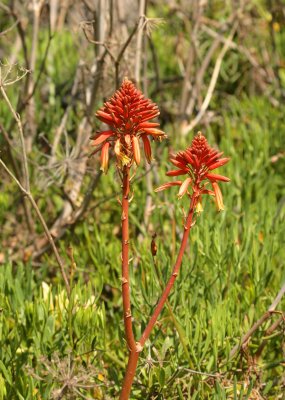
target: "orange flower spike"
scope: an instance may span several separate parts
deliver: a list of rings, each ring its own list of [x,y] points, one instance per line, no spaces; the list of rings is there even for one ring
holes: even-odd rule
[[[222,175],[211,173],[211,171],[226,164],[229,160],[229,158],[219,158],[224,154],[210,147],[206,139],[200,131],[194,138],[190,147],[183,151],[178,152],[177,154],[170,157],[170,161],[177,169],[167,172],[166,175],[171,176],[189,175],[184,181],[181,181],[180,188],[178,194],[178,198],[182,197],[187,193],[191,198],[194,194],[198,199],[197,201],[196,210],[199,214],[203,210],[202,205],[202,195],[209,195],[214,196],[217,207],[219,211],[224,210],[224,207],[222,195],[220,188],[216,181],[229,182],[229,178]],[[172,186],[171,182],[162,186],[155,191],[160,191]],[[210,182],[214,190],[206,190],[205,185]],[[174,181],[177,186],[179,181]]]
[[[118,167],[126,166],[130,166],[135,162],[138,166],[141,158],[140,154],[139,139],[143,139],[143,146],[146,159],[149,163],[152,160],[149,136],[161,140],[166,138],[166,134],[161,130],[157,129],[159,122],[148,122],[159,115],[159,111],[157,105],[143,95],[135,86],[131,81],[125,78],[121,86],[108,101],[104,103],[104,106],[96,112],[96,117],[109,126],[109,130],[98,133],[91,137],[91,145],[96,146],[101,145],[105,152],[105,144],[109,142],[109,147],[114,148]]]

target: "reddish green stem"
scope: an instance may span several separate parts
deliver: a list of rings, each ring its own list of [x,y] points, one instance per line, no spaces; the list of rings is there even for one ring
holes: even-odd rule
[[[163,308],[171,290],[178,275],[181,265],[183,256],[186,248],[187,242],[191,228],[193,217],[197,199],[197,197],[193,195],[191,201],[189,210],[185,225],[184,226],[184,231],[182,240],[178,255],[172,273],[157,305],[150,320],[143,333],[139,342],[142,347],[143,347],[151,332],[156,322],[159,315]]]
[[[123,307],[124,323],[126,339],[129,351],[136,351],[136,343],[134,337],[132,323],[130,295],[129,270],[129,213],[129,203],[130,181],[130,169],[127,165],[123,169],[123,185],[122,192],[123,190],[122,201],[122,287]]]
[[[140,352],[138,351],[130,351],[129,353],[129,357],[122,388],[120,395],[119,400],[128,400],[131,392],[131,389],[135,374]]]
[[[197,202],[197,198],[194,194],[191,199],[190,207],[184,228],[183,238],[181,244],[175,265],[174,265],[172,273],[150,320],[143,333],[136,347],[136,350],[131,350],[129,354],[129,358],[122,389],[120,397],[120,400],[128,400],[129,398],[138,360],[140,351],[141,351],[153,328],[164,306],[177,277],[182,263],[182,259],[185,251],[192,224],[194,211]]]

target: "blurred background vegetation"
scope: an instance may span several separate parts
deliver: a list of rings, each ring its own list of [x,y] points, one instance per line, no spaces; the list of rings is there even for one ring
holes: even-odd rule
[[[126,75],[149,97],[157,103],[161,111],[159,122],[169,138],[167,143],[155,143],[155,161],[137,172],[133,183],[134,195],[130,210],[132,260],[131,265],[134,326],[138,336],[143,329],[172,268],[182,232],[183,207],[187,207],[187,198],[177,203],[176,190],[154,195],[153,189],[166,181],[165,173],[169,167],[168,154],[190,144],[195,132],[202,130],[211,145],[219,147],[232,160],[223,170],[232,182],[222,186],[226,210],[218,215],[209,199],[191,234],[190,246],[174,291],[142,355],[131,399],[283,399],[285,385],[284,300],[280,289],[284,283],[285,240],[284,139],[285,55],[285,0],[137,0],[5,0],[0,2],[1,79],[0,112],[0,237],[0,399],[113,399],[117,397],[124,371],[127,353],[124,339],[120,290],[120,215],[117,197],[121,193],[114,163],[107,176],[101,176],[98,157],[89,159],[89,137],[100,125],[93,114],[113,92]],[[59,267],[35,210],[28,200],[33,197],[55,241],[72,290],[70,297],[64,286]],[[30,188],[27,198],[3,168],[4,164],[27,190],[27,177],[17,115],[23,129]],[[233,351],[243,335],[264,315],[264,320],[237,351]],[[158,256],[156,269],[150,251],[151,238],[155,231],[157,235]],[[266,313],[279,292],[281,296],[275,304],[275,313]],[[17,113],[13,116],[5,95]]]

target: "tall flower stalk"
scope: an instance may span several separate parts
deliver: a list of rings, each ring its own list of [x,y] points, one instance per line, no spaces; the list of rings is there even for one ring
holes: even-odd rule
[[[155,140],[161,140],[166,137],[165,133],[157,128],[159,124],[155,122],[149,122],[160,114],[158,108],[151,100],[145,98],[143,94],[137,89],[131,81],[125,79],[121,86],[104,106],[96,114],[97,118],[108,125],[109,129],[98,132],[91,137],[91,144],[96,148],[91,154],[101,153],[101,170],[107,174],[109,163],[109,153],[112,149],[116,157],[116,165],[120,173],[122,180],[122,199],[121,203],[122,211],[121,217],[122,229],[122,287],[123,311],[125,334],[129,355],[128,371],[125,380],[127,380],[128,393],[124,395],[124,388],[121,395],[122,400],[128,398],[131,386],[134,377],[138,357],[140,350],[140,346],[135,340],[133,331],[130,293],[129,270],[129,205],[130,183],[130,172],[131,168],[134,164],[139,165],[141,160],[140,140],[142,143],[147,162],[151,163],[152,157],[150,138],[151,137]]]
[[[184,231],[179,251],[172,273],[149,321],[140,339],[136,341],[133,330],[130,293],[129,272],[129,212],[130,170],[134,164],[139,165],[141,160],[140,139],[143,145],[146,161],[151,162],[152,155],[149,137],[160,140],[166,137],[165,133],[157,128],[160,124],[149,121],[159,115],[159,111],[156,105],[144,97],[129,80],[125,78],[121,87],[111,98],[96,114],[97,118],[108,125],[109,129],[98,132],[91,138],[92,144],[95,148],[92,154],[101,152],[101,169],[107,174],[109,162],[109,151],[113,150],[117,160],[116,164],[122,180],[122,199],[121,203],[122,211],[121,217],[122,221],[122,292],[125,335],[129,353],[129,357],[121,392],[119,400],[125,400],[129,399],[132,385],[140,353],[154,326],[165,304],[179,272],[193,221],[194,212],[200,213],[203,209],[202,204],[202,197],[207,194],[213,197],[219,211],[224,209],[222,194],[218,182],[228,182],[230,178],[217,174],[213,174],[212,171],[228,162],[229,158],[221,158],[222,153],[210,147],[205,137],[199,132],[194,139],[190,147],[172,156],[170,160],[176,169],[168,172],[167,176],[174,176],[187,175],[185,180],[175,180],[161,185],[156,191],[161,191],[173,186],[179,186],[178,196],[179,200],[186,194],[189,198],[189,210],[184,225]],[[208,188],[207,184],[211,184],[211,189]]]

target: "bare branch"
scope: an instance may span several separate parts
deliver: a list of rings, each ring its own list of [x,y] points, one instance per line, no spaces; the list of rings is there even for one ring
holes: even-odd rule
[[[283,321],[284,324],[285,320],[285,314],[284,314],[278,319],[267,329],[265,333],[265,337],[260,345],[254,355],[254,359],[255,363],[257,363],[268,340],[268,336],[272,335],[274,332]]]
[[[220,53],[217,58],[214,69],[208,89],[206,95],[199,112],[196,116],[189,124],[182,126],[182,133],[185,135],[190,131],[200,122],[204,115],[209,105],[216,85],[220,70],[223,59],[230,46],[233,37],[238,25],[237,21],[233,27]]]
[[[140,85],[140,74],[141,62],[142,46],[143,26],[143,18],[145,13],[146,1],[147,0],[140,0],[139,5],[139,14],[140,18],[139,21],[137,38],[136,45],[135,67],[135,71],[134,74],[137,85]]]
[[[70,295],[70,288],[68,280],[65,272],[64,265],[59,254],[49,230],[43,217],[31,193],[27,190],[25,188],[15,176],[9,169],[2,159],[0,157],[0,163],[4,168],[9,175],[15,182],[24,195],[29,199],[34,209],[43,228],[56,258],[58,264],[60,268],[61,272],[66,288],[68,295]]]
[[[28,198],[32,205],[44,230],[50,244],[52,248],[61,271],[68,295],[70,294],[70,287],[65,273],[64,266],[49,230],[43,217],[30,191],[30,185],[28,165],[23,130],[20,115],[15,111],[8,97],[4,88],[2,79],[1,68],[0,69],[0,90],[13,116],[17,123],[20,139],[22,151],[23,172],[24,178],[24,184],[22,185],[15,175],[9,169],[2,159],[0,159],[1,164],[9,175],[16,183],[24,195]]]
[[[268,309],[260,318],[249,330],[246,334],[243,335],[239,343],[235,346],[233,348],[230,353],[230,358],[234,357],[235,355],[238,351],[249,339],[256,330],[274,313],[277,306],[285,293],[285,282],[273,302]]]
[[[24,180],[24,184],[25,188],[29,193],[30,189],[30,185],[28,167],[26,151],[25,142],[22,125],[19,114],[15,111],[8,97],[4,88],[4,83],[2,80],[2,70],[0,66],[0,90],[17,124],[19,133],[22,151],[23,170]]]
[[[13,30],[14,27],[18,25],[19,21],[18,18],[10,27],[5,30],[1,32],[0,33],[0,37],[3,36],[4,36],[12,30]]]

